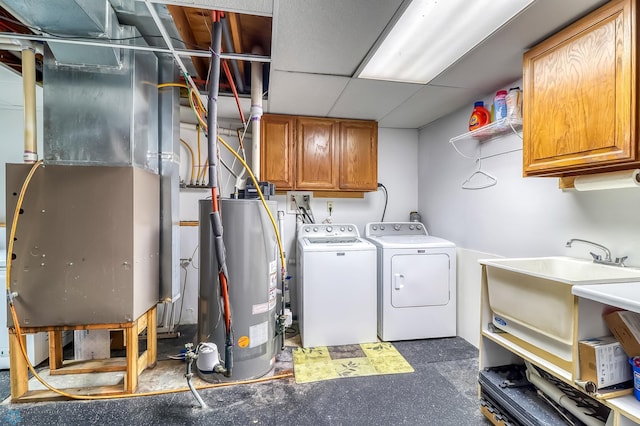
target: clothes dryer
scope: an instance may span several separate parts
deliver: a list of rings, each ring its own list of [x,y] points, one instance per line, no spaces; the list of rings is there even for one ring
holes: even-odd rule
[[[437,237],[429,236],[423,224],[414,222],[397,222],[395,223],[368,223],[365,228],[365,237],[377,247],[378,270],[377,275],[377,333],[382,340],[393,341],[456,336],[456,248],[454,243]]]

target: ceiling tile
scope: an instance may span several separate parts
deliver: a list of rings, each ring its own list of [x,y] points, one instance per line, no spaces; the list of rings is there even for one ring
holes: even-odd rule
[[[333,108],[330,110],[329,115],[333,117],[378,120],[383,117],[422,88],[423,85],[394,82],[379,81],[362,79],[351,79],[345,89],[341,94]]]
[[[396,12],[403,0],[372,1],[368,0],[333,0],[313,1],[309,0],[281,1],[276,0],[274,4],[274,25],[272,63],[272,69],[291,71],[338,75],[351,77],[370,49]]]
[[[379,121],[379,127],[400,128],[419,128],[458,109],[465,104],[469,104],[469,112],[471,112],[474,98],[485,95],[477,90],[461,88],[445,87],[427,85],[401,105],[388,114]]]
[[[305,115],[328,116],[331,109],[349,81],[349,78],[334,76],[307,74],[277,71],[271,71],[268,99],[269,103],[268,112],[275,113]]]

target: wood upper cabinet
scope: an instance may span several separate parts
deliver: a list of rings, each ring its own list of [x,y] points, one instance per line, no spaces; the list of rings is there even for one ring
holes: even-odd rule
[[[337,123],[333,120],[305,117],[297,118],[296,133],[296,188],[312,190],[333,190],[338,188],[338,175],[339,169],[337,165],[339,159],[337,137]]]
[[[260,179],[273,182],[278,190],[343,191],[361,192],[377,190],[377,121],[347,120],[327,118],[266,114],[262,116],[261,133],[261,168]]]
[[[524,58],[523,87],[523,172],[525,176],[543,175],[556,176],[609,171],[632,168],[640,164],[638,144],[638,80],[637,68],[638,36],[637,29],[638,21],[635,0],[622,0],[610,2],[526,52]]]
[[[292,190],[295,185],[293,153],[292,147],[294,146],[295,122],[295,117],[276,115],[264,115],[262,120],[260,129],[261,135],[260,180],[264,181],[268,181],[274,184],[277,190]]]
[[[377,191],[377,139],[378,129],[377,122],[344,120],[340,122],[339,130],[341,147],[340,152],[340,180],[339,185],[341,189],[364,191]]]

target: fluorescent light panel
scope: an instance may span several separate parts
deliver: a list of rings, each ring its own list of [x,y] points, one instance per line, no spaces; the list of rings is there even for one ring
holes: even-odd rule
[[[359,74],[359,78],[384,80],[426,84],[535,0],[413,0],[407,8]]]

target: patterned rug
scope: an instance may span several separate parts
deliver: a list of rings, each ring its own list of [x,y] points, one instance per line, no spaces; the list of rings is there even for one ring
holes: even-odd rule
[[[294,371],[296,383],[306,383],[339,378],[388,374],[394,374],[415,372],[412,367],[390,342],[378,342],[356,345],[350,345],[329,347],[299,348],[294,349],[293,354]]]

